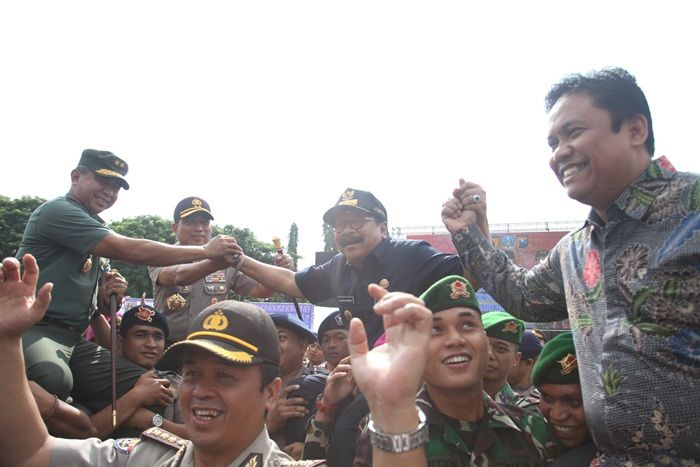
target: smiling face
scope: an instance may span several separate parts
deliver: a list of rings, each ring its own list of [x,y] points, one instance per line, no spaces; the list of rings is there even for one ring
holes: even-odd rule
[[[623,122],[619,131],[614,132],[612,118],[607,110],[595,106],[588,94],[577,93],[563,95],[554,105],[549,113],[549,128],[548,143],[552,151],[550,166],[561,183],[566,189],[569,197],[594,208],[600,214],[641,174],[651,161],[644,145],[647,137],[647,128],[646,119],[640,115]]]
[[[540,402],[540,410],[544,416],[550,423],[562,445],[570,449],[584,444],[591,436],[586,423],[580,384],[554,384],[544,383],[539,387],[541,395]]]
[[[179,396],[188,437],[194,444],[197,455],[226,460],[230,462],[251,443],[264,427],[265,412],[271,405],[280,387],[280,381],[277,377],[273,382],[261,389],[261,365],[235,365],[205,350],[193,349],[188,351],[183,363]]]
[[[487,366],[488,342],[481,321],[480,313],[470,308],[462,307],[457,307],[441,311],[433,314],[432,336],[429,344],[427,364],[424,377],[429,389],[433,391],[460,393],[466,389],[476,389],[481,393],[481,381]]]
[[[139,325],[132,325],[126,332],[125,337],[119,336],[121,355],[125,358],[140,366],[149,370],[153,369],[162,357],[165,346],[165,336],[163,331],[159,328],[151,326]]]
[[[180,220],[172,225],[173,232],[181,245],[204,245],[209,241],[211,234],[210,217],[203,213],[195,213]]]
[[[111,207],[117,200],[121,184],[116,178],[106,178],[97,176],[88,170],[82,170],[74,169],[71,173],[71,188],[69,192],[70,196],[85,206],[91,214],[99,214],[103,211]]]
[[[380,222],[376,220],[366,220],[370,216],[363,211],[356,209],[350,209],[340,213],[336,216],[333,223],[344,222],[346,223],[342,231],[334,229],[334,236],[337,248],[344,256],[349,263],[357,267],[361,266],[365,259],[371,252],[387,235],[387,226],[386,222]],[[351,227],[350,222],[354,220],[359,222],[362,219],[366,219],[358,229]]]

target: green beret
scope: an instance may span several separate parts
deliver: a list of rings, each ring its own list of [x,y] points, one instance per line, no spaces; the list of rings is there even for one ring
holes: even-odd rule
[[[572,333],[566,332],[558,335],[545,344],[536,363],[533,368],[531,377],[533,385],[538,386],[543,383],[556,384],[573,384],[580,383],[577,360]]]
[[[427,308],[434,313],[448,309],[458,307],[467,307],[480,312],[480,308],[473,288],[469,281],[462,277],[457,275],[450,275],[438,281],[428,288],[420,297],[425,303]]]
[[[482,315],[482,320],[484,328],[488,336],[504,340],[519,345],[522,339],[525,326],[523,321],[514,317],[506,312],[498,311],[493,311]]]

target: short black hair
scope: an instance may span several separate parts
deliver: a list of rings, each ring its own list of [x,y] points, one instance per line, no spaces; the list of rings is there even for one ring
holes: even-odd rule
[[[573,74],[565,76],[561,81],[552,86],[545,99],[545,108],[548,113],[559,99],[566,94],[584,94],[589,96],[596,106],[606,110],[610,114],[613,124],[612,130],[617,134],[624,122],[638,115],[644,116],[648,124],[648,135],[645,146],[649,154],[653,156],[655,148],[652,120],[648,103],[644,93],[638,85],[635,77],[622,68],[603,68],[603,69],[585,74]]]
[[[261,391],[271,383],[275,378],[280,377],[280,372],[278,366],[265,362],[259,364],[261,373]]]

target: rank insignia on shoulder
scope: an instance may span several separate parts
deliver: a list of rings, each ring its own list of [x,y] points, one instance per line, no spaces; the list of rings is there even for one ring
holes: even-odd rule
[[[122,438],[114,440],[114,449],[118,452],[126,454],[129,454],[140,441],[140,438]]]
[[[239,467],[262,467],[263,463],[263,457],[261,453],[252,453],[241,463]]]
[[[326,466],[327,464],[325,460],[300,460],[298,461],[282,462],[279,467],[317,467]]]
[[[179,449],[186,444],[185,440],[161,428],[153,427],[142,432],[141,437],[142,440],[151,440],[175,449]]]

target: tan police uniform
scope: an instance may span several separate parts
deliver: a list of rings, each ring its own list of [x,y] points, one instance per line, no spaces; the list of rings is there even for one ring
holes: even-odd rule
[[[129,467],[195,467],[193,444],[162,429],[153,427],[144,432],[140,440],[136,438],[125,438],[114,440],[101,441],[95,438],[84,440],[55,439],[49,467],[99,467],[106,466]],[[266,429],[263,429],[254,441],[235,459],[228,465],[232,467],[257,467],[326,466],[325,461],[296,461],[280,450],[268,436]]]

